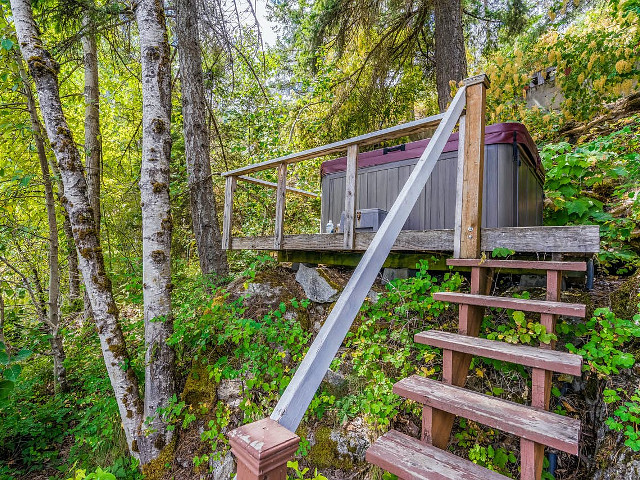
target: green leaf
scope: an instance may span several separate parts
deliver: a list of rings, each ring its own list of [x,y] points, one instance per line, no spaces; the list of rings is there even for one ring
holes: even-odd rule
[[[578,199],[567,203],[567,210],[569,214],[576,214],[579,216],[581,216],[588,211],[593,204],[592,200],[588,200],[583,198],[582,199]]]
[[[10,381],[15,382],[21,372],[21,366],[17,364],[14,364],[5,369],[3,373],[6,379]]]
[[[0,364],[4,365],[8,365],[9,363],[9,355],[4,351],[0,351]]]
[[[14,360],[15,362],[26,360],[33,352],[27,349],[22,349],[15,355]]]
[[[3,38],[0,42],[0,44],[3,49],[8,51],[13,47],[14,43],[11,39],[5,38]]]
[[[8,380],[0,380],[0,400],[8,398],[9,395],[14,388],[16,384],[12,381]]]

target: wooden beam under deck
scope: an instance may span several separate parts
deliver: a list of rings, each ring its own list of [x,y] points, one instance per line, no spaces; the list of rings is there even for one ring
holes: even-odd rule
[[[588,225],[584,226],[555,226],[482,228],[482,251],[490,252],[497,248],[508,248],[520,253],[558,253],[591,255],[600,252],[599,225]],[[402,252],[439,251],[448,252],[453,251],[454,230],[429,230],[427,231],[401,231],[392,248],[392,252]],[[343,243],[343,233],[334,234],[316,234],[284,235],[280,250],[323,251],[345,251]],[[230,250],[274,250],[274,236],[264,236],[262,237],[233,237],[231,242]],[[361,232],[356,234],[354,251],[365,251],[376,233],[370,232]]]

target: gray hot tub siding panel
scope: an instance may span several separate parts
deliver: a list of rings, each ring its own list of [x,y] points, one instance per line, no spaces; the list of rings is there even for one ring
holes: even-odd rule
[[[542,185],[525,161],[517,168],[513,156],[512,144],[496,144],[485,147],[485,164],[483,225],[487,227],[516,226],[516,207],[519,211],[518,226],[537,225],[542,224]],[[447,152],[439,159],[429,180],[404,226],[404,230],[424,230],[440,228],[453,228],[455,213],[455,193],[457,162],[457,152]],[[388,164],[359,169],[357,208],[380,208],[388,211],[408,178],[418,159],[414,158]],[[322,225],[330,219],[337,224],[344,209],[345,172],[336,172],[325,176],[322,181]],[[518,198],[516,199],[516,179],[518,177]]]

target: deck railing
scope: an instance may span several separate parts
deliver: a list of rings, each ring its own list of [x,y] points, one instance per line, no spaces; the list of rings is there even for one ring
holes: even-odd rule
[[[355,225],[357,166],[358,153],[360,148],[389,140],[414,134],[437,126],[445,115],[439,114],[432,116],[340,141],[229,171],[220,174],[226,178],[222,245],[225,250],[232,249],[233,197],[239,180],[276,189],[276,210],[273,249],[280,250],[283,245],[284,220],[286,201],[286,191],[310,197],[318,197],[314,193],[287,186],[287,165],[331,154],[346,153],[347,159],[345,208],[346,216],[343,228],[343,248],[350,250],[355,249]],[[278,183],[273,183],[247,175],[274,168],[278,170]]]
[[[480,233],[484,140],[484,126],[487,79],[484,74],[467,80],[456,94],[444,115],[392,128],[233,171],[227,173],[227,200],[225,204],[225,228],[230,226],[231,193],[240,175],[278,166],[278,172],[275,247],[281,243],[287,164],[316,156],[347,149],[347,191],[344,245],[354,244],[353,227],[355,212],[355,183],[357,176],[358,145],[376,142],[391,135],[406,136],[408,129],[438,124],[436,131],[372,241],[274,410],[270,418],[234,430],[229,436],[233,451],[238,459],[238,480],[257,479],[286,478],[286,460],[298,448],[295,432],[368,293],[419,196],[426,184],[455,126],[461,121],[461,143],[463,147],[459,149],[458,194],[456,205],[456,250],[467,257],[476,256],[480,249]],[[461,116],[466,106],[468,114]]]

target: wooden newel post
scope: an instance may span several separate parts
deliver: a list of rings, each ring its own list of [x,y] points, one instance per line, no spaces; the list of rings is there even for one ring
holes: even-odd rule
[[[483,191],[486,90],[489,86],[488,77],[483,74],[464,80],[466,95],[466,114],[460,118],[458,182],[457,183],[456,216],[454,254],[455,258],[481,258],[482,201]],[[455,418],[452,414],[425,406],[423,413],[423,440],[440,448],[447,448]],[[471,360],[470,355],[449,350],[443,350],[443,382],[460,386],[465,384]],[[484,312],[484,306],[459,305],[459,334],[478,336]],[[471,277],[471,294],[487,294],[491,284],[491,276],[490,269],[473,267]]]
[[[292,459],[298,447],[300,438],[296,435],[270,418],[265,419],[237,428],[228,434],[232,453],[236,456],[237,466],[237,480],[286,480],[287,462]]]
[[[274,250],[280,250],[282,246],[284,231],[284,221],[286,198],[286,192],[287,188],[286,186],[287,164],[283,162],[278,165],[278,178],[276,194],[276,212],[275,221],[274,244]]]
[[[231,247],[232,232],[233,200],[234,194],[237,184],[237,177],[233,176],[227,176],[226,179],[225,198],[223,218],[223,225],[222,248],[224,250],[229,250]]]
[[[486,90],[489,85],[488,77],[483,74],[465,80],[466,90],[466,115],[464,131],[464,138],[459,140],[464,143],[463,147],[464,155],[464,163],[463,167],[460,244],[460,258],[479,258],[481,253],[481,229],[483,198],[484,154],[485,121],[486,107]]]
[[[344,235],[343,240],[344,249],[351,250],[355,249],[355,222],[357,199],[357,165],[359,148],[358,145],[350,145],[347,150],[346,182],[345,199],[345,216],[343,228]]]

